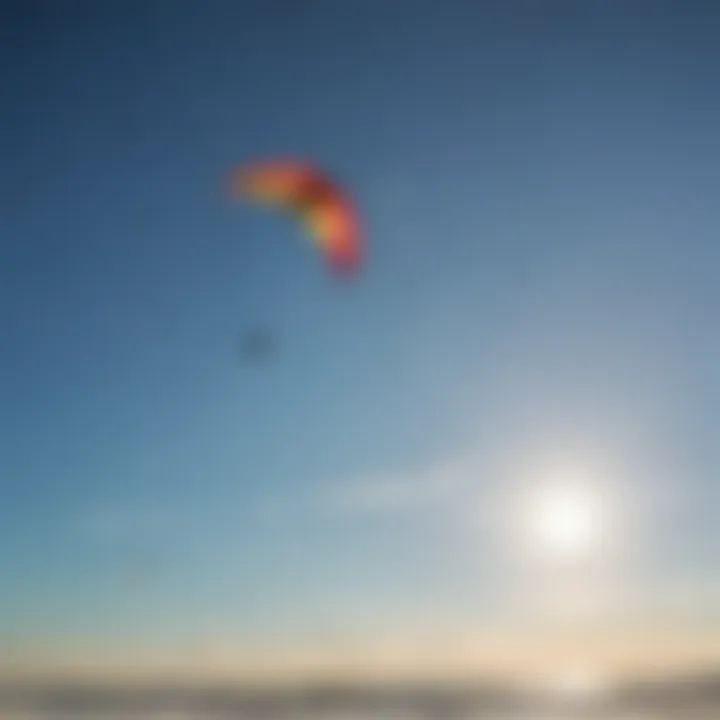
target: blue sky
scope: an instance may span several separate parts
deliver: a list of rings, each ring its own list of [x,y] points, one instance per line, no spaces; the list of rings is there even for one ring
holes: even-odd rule
[[[716,425],[720,366],[718,212],[717,11],[710,2],[510,0],[502,3],[405,1],[233,2],[83,2],[14,4],[3,24],[2,200],[0,382],[0,575],[12,579],[0,615],[0,639],[132,638],[163,644],[216,632],[243,639],[338,631],[362,622],[412,625],[419,618],[489,614],[502,594],[492,543],[469,539],[442,501],[373,514],[332,498],[391,477],[409,483],[429,472],[438,487],[449,483],[444,463],[456,463],[471,480],[472,492],[453,501],[492,507],[504,484],[495,459],[533,456],[547,442],[614,454],[635,469],[614,479],[632,488],[639,514],[654,514],[655,531],[636,541],[647,577],[674,587],[706,588],[717,551]],[[314,251],[286,219],[228,201],[222,184],[232,167],[249,159],[288,152],[313,158],[335,171],[355,193],[369,229],[369,263],[359,282],[345,286],[331,281]],[[270,328],[279,341],[279,355],[258,368],[238,360],[238,335],[257,325]],[[153,568],[140,590],[127,582],[131,557]]]

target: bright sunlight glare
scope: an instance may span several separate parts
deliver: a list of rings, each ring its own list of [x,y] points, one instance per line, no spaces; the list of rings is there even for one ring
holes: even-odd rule
[[[596,499],[582,487],[548,487],[540,494],[532,523],[532,532],[540,548],[548,557],[560,559],[570,559],[583,557],[592,551],[597,542],[600,528]]]
[[[603,502],[595,486],[580,477],[558,477],[539,482],[528,499],[523,525],[527,544],[532,554],[543,562],[558,563],[572,563],[587,559],[598,551],[602,541],[603,521]]]

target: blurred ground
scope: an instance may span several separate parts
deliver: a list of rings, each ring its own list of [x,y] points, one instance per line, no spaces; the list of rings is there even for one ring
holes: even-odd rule
[[[0,720],[28,720],[32,718],[198,718],[300,718],[321,717],[330,720],[359,720],[380,718],[410,720],[417,718],[468,720],[486,718],[564,720],[717,720],[720,716],[720,674],[712,677],[688,678],[631,684],[598,694],[535,692],[529,693],[518,688],[478,684],[452,687],[406,686],[341,687],[329,686],[266,688],[165,686],[157,687],[84,686],[63,684],[5,684],[0,690]]]

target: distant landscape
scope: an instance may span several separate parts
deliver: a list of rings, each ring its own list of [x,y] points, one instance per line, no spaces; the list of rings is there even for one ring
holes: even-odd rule
[[[540,692],[529,692],[518,686],[485,682],[431,685],[427,683],[287,685],[263,688],[246,685],[157,684],[137,685],[86,684],[54,681],[6,682],[0,685],[0,718],[7,720],[22,717],[82,717],[111,716],[154,717],[160,714],[189,717],[247,717],[278,718],[303,716],[340,717],[389,716],[443,718],[483,717],[526,718],[539,716],[550,718],[656,718],[684,720],[691,717],[700,720],[720,717],[720,671],[676,678],[657,678],[629,682],[597,695],[562,697]]]

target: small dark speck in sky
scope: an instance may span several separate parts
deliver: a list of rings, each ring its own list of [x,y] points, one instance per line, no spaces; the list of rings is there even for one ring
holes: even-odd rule
[[[269,329],[261,326],[257,326],[246,330],[242,333],[240,343],[240,352],[241,360],[246,363],[258,364],[268,362],[276,357],[279,350],[277,336]]]

